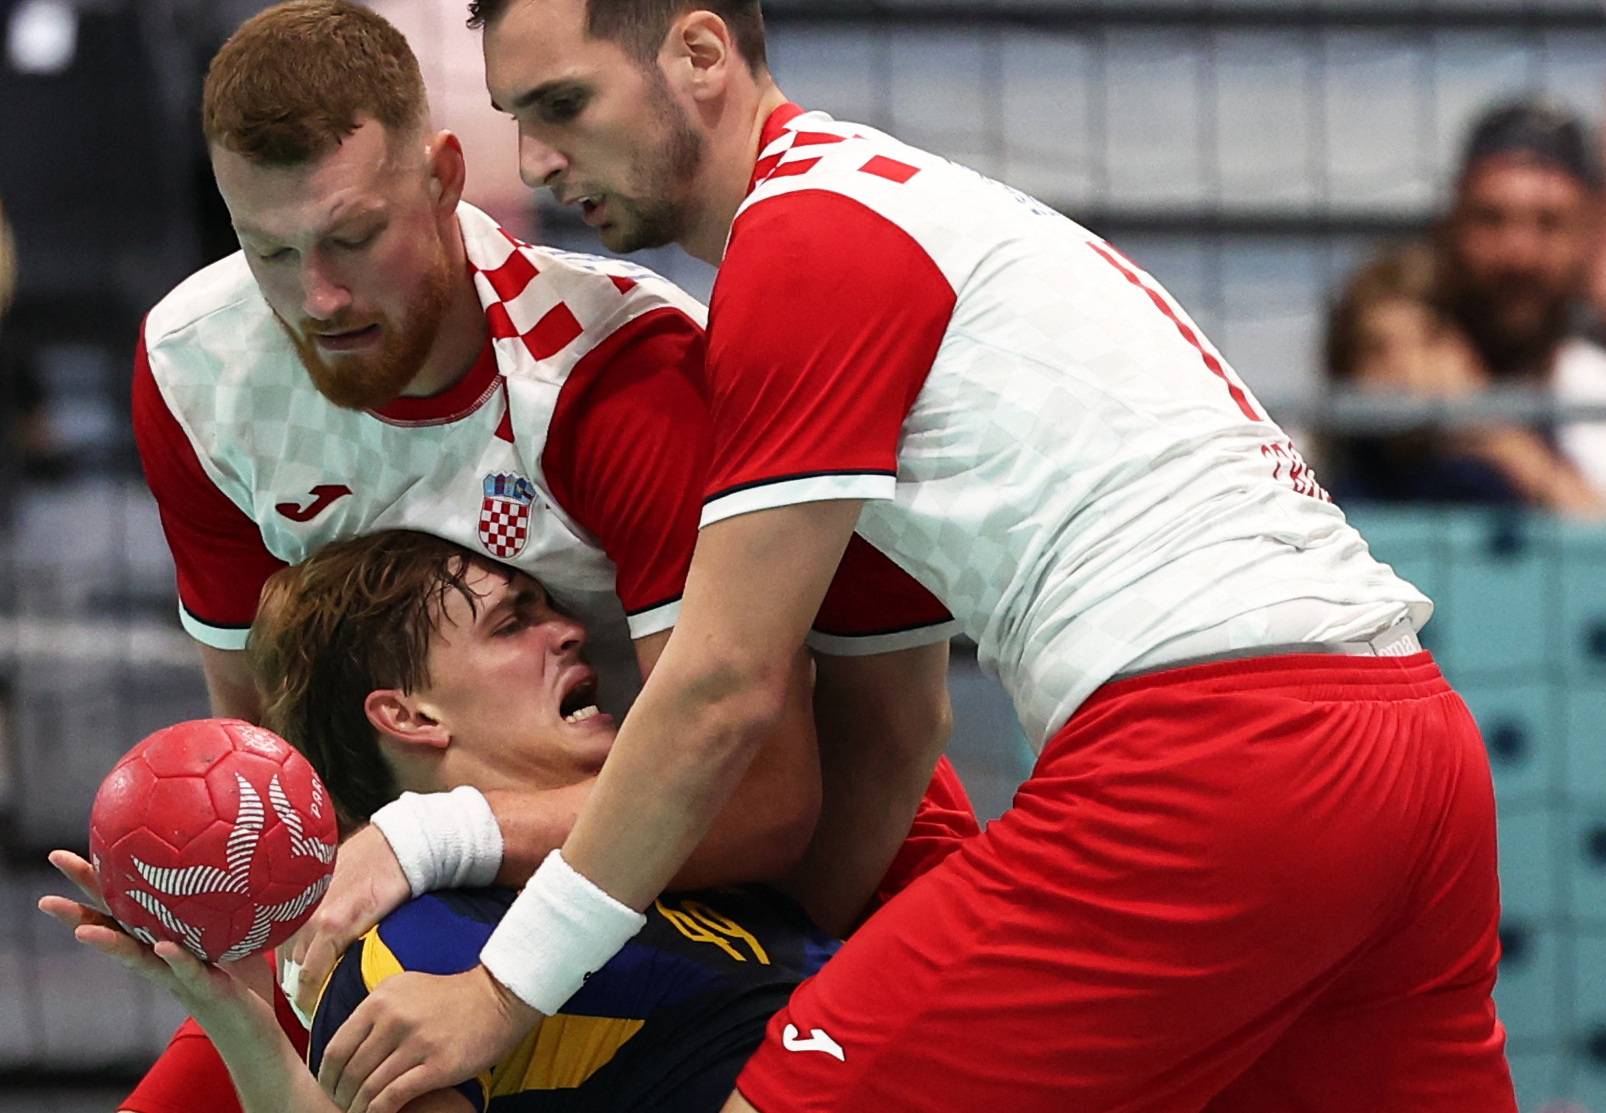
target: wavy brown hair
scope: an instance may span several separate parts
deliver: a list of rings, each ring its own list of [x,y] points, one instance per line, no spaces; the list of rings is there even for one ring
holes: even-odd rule
[[[337,146],[370,116],[395,134],[423,128],[428,116],[427,94],[416,57],[400,32],[375,12],[345,0],[289,0],[266,9],[240,26],[212,58],[203,89],[203,129],[208,143],[234,152],[253,162],[271,166],[293,166],[314,160]]]
[[[429,684],[427,652],[449,594],[458,592],[477,615],[480,599],[464,581],[475,562],[492,563],[444,539],[409,531],[386,531],[328,545],[304,562],[279,570],[265,584],[247,645],[248,662],[263,702],[263,723],[306,755],[327,785],[346,826],[366,821],[374,810],[398,796],[399,788],[363,706],[372,691],[393,688],[409,693]]]

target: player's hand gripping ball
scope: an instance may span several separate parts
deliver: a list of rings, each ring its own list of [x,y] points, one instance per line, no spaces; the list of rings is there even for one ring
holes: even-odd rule
[[[234,961],[280,943],[308,918],[330,884],[337,840],[334,810],[325,788],[307,760],[275,734],[237,719],[206,719],[180,723],[153,733],[126,754],[99,787],[91,815],[90,853],[108,909],[130,934],[148,943],[168,938],[208,961]]]

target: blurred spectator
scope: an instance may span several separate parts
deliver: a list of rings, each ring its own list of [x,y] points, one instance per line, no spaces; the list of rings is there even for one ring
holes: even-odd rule
[[[1575,516],[1594,517],[1606,513],[1606,505],[1543,433],[1519,425],[1497,424],[1445,431],[1424,425],[1397,432],[1335,437],[1330,442],[1325,476],[1338,499],[1531,505]],[[1420,400],[1466,398],[1488,389],[1493,378],[1468,336],[1442,307],[1444,261],[1428,244],[1413,244],[1387,252],[1352,276],[1331,314],[1328,335],[1328,365],[1337,384],[1366,393]]]
[[[1581,325],[1576,334],[1563,345],[1557,356],[1551,378],[1551,384],[1557,400],[1564,405],[1584,405],[1606,408],[1606,221],[1597,217],[1595,238],[1591,248]],[[1598,419],[1565,422],[1558,428],[1558,440],[1562,449],[1598,490],[1606,490],[1606,417]]]
[[[1571,331],[1594,246],[1602,177],[1587,128],[1577,117],[1548,101],[1530,100],[1501,105],[1479,117],[1468,136],[1451,211],[1441,227],[1444,304],[1472,342],[1488,375],[1505,385],[1522,380],[1541,386],[1549,382],[1558,350]]]
[[[0,204],[0,319],[4,318],[13,298],[16,284],[16,269],[14,241],[5,214],[4,206]]]
[[[15,244],[4,208],[0,203],[0,443],[7,446],[6,459],[0,460],[0,480],[16,471],[26,478],[49,478],[59,470],[60,459],[45,408],[45,397],[23,345],[17,343],[14,331],[6,327],[5,319],[14,302],[17,288],[18,270]],[[4,507],[9,492],[0,492],[0,510]]]

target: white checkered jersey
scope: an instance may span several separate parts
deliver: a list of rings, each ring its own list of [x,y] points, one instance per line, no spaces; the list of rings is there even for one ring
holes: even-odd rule
[[[670,524],[685,502],[674,481],[698,485],[706,456],[678,448],[676,459],[639,460],[623,447],[633,428],[604,377],[644,380],[646,397],[691,420],[696,446],[704,308],[693,298],[641,267],[521,244],[476,209],[463,205],[458,218],[492,339],[473,370],[456,387],[433,399],[402,399],[378,413],[338,409],[318,394],[238,253],[198,272],[158,304],[144,323],[141,365],[136,370],[136,432],[179,570],[182,622],[199,641],[224,649],[242,648],[262,581],[280,562],[297,563],[329,541],[392,527],[430,532],[520,568],[540,579],[558,601],[593,626],[593,649],[627,649],[621,599],[636,637],[670,626],[684,573]],[[624,488],[644,486],[663,495],[656,508],[632,500]],[[621,536],[637,525],[663,536],[631,542]],[[668,438],[660,435],[643,448],[664,449]],[[616,558],[632,564],[628,579],[616,565]],[[579,483],[582,468],[598,482]]]
[[[1228,651],[1366,636],[1406,614],[1425,622],[1432,607],[1419,592],[1373,558],[1283,433],[1199,330],[1153,279],[1102,240],[1024,194],[873,130],[786,105],[766,126],[751,193],[737,215],[711,303],[708,368],[714,397],[714,457],[702,524],[763,508],[829,498],[868,499],[858,530],[933,592],[978,644],[980,661],[1009,689],[1028,735],[1041,745],[1094,689],[1116,674]]]
[[[223,649],[242,648],[264,580],[283,564],[301,561],[327,542],[385,529],[411,529],[435,534],[529,572],[591,629],[590,657],[606,675],[609,694],[629,693],[638,683],[629,641],[673,626],[694,541],[709,452],[702,305],[665,280],[635,265],[519,243],[480,211],[463,204],[458,218],[491,338],[472,370],[457,385],[432,399],[399,399],[377,412],[344,411],[318,394],[238,253],[195,274],[154,308],[145,322],[134,382],[135,434],[177,567],[182,623],[201,642]],[[856,540],[842,580],[902,598],[903,637],[915,644],[938,640],[953,629],[936,601],[868,546]],[[843,653],[894,649],[886,630],[862,627],[848,602],[822,611],[822,626],[844,636]]]

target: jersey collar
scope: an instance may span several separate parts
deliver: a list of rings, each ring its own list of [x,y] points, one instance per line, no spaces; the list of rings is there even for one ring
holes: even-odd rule
[[[777,158],[764,156],[770,147],[784,136],[789,124],[806,111],[794,102],[785,102],[774,110],[767,119],[761,133],[757,160],[749,184],[748,195],[774,170]]]
[[[452,386],[434,395],[423,397],[399,397],[386,405],[371,411],[375,416],[393,424],[414,425],[444,424],[461,419],[479,408],[495,390],[499,377],[498,367],[493,346],[489,337],[468,373]]]

